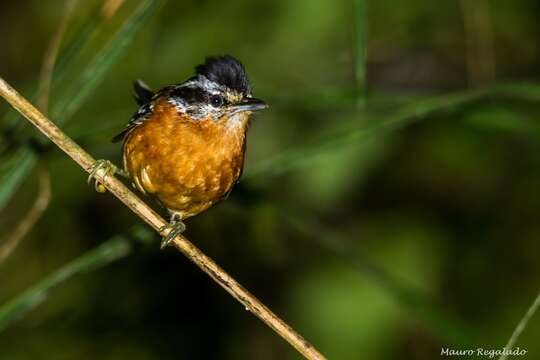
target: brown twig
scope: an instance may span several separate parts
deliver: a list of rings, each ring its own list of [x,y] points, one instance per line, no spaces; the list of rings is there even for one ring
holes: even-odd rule
[[[51,193],[50,176],[47,169],[43,168],[39,170],[39,185],[37,197],[30,209],[15,227],[12,233],[8,236],[6,241],[0,247],[0,264],[2,264],[13,252],[20,242],[31,230],[38,221],[49,205],[51,197]],[[43,113],[47,114],[49,102],[51,81],[60,46],[70,18],[77,0],[66,0],[65,5],[64,14],[56,32],[53,35],[44,57],[41,69],[38,89],[37,94],[37,106]]]
[[[460,6],[463,19],[466,45],[466,57],[468,82],[470,86],[479,86],[489,84],[495,82],[496,72],[496,67],[494,37],[492,19],[490,4],[489,0],[478,0],[474,1],[466,0],[460,0]]]
[[[107,19],[111,18],[114,15],[124,2],[124,0],[105,0],[105,1],[102,7],[102,12],[103,16]]]
[[[536,297],[531,305],[523,316],[520,320],[514,331],[511,336],[504,348],[508,352],[515,350],[513,348],[519,337],[527,326],[529,321],[535,314],[540,307],[540,292]],[[506,360],[508,357],[508,353],[505,353],[500,356],[498,360]]]
[[[248,310],[258,317],[289,343],[306,358],[321,360],[326,358],[300,335],[251,294],[185,237],[180,235],[175,238],[173,242],[174,246],[186,256],[244,306]],[[97,161],[84,150],[41,113],[15,90],[0,78],[0,95],[42,132],[86,171],[90,173]],[[98,170],[95,175],[96,179],[143,220],[158,232],[166,224],[165,220],[140,199],[115,177],[105,175],[103,170]],[[160,236],[165,236],[169,230],[161,231]]]
[[[37,107],[45,113],[47,113],[49,98],[52,76],[57,57],[63,37],[67,28],[70,16],[76,4],[76,0],[66,0],[65,5],[64,14],[57,30],[54,34],[44,56],[44,60],[42,65],[39,84],[37,100]]]
[[[14,230],[11,234],[0,247],[0,265],[4,262],[15,249],[19,243],[29,232],[32,229],[48,206],[51,198],[51,191],[50,176],[48,170],[44,168],[41,168],[39,174],[39,192],[37,197],[28,213],[25,216],[16,226]]]

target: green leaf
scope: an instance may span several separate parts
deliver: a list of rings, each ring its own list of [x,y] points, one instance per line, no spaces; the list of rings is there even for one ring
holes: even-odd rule
[[[87,68],[82,72],[80,77],[71,83],[61,101],[57,103],[52,112],[52,116],[58,126],[65,123],[69,118],[73,116],[80,107],[93,92],[101,81],[105,78],[105,74],[117,61],[134,38],[136,34],[140,31],[157,8],[160,2],[159,0],[145,0],[140,4],[124,23],[120,29],[112,39],[97,55]]]
[[[333,230],[328,228],[313,220],[314,217],[296,209],[276,203],[272,207],[276,214],[282,218],[283,222],[288,224],[296,230],[304,234],[337,257],[340,264],[347,263],[350,269],[356,271],[358,275],[370,278],[380,289],[384,290],[410,313],[420,320],[443,339],[459,345],[470,346],[477,336],[468,324],[454,314],[438,307],[434,304],[421,292],[407,284],[403,280],[390,273],[369,257],[366,252],[361,249],[353,249],[346,237]]]
[[[337,119],[334,127],[327,130],[316,139],[306,145],[293,147],[262,161],[249,169],[243,177],[243,181],[259,175],[269,176],[282,174],[293,169],[298,169],[320,161],[325,153],[339,149],[354,142],[365,141],[371,137],[382,136],[390,131],[398,129],[425,118],[430,114],[440,111],[454,111],[462,109],[472,102],[496,96],[500,96],[532,101],[540,101],[540,84],[506,84],[484,89],[463,91],[454,93],[432,96],[410,102],[389,113],[383,114],[372,112],[351,114],[348,118]]]
[[[21,148],[14,153],[10,153],[2,157],[0,168],[0,212],[3,209],[13,194],[17,190],[37,161],[37,157],[35,153],[26,148]]]
[[[101,13],[101,4],[94,8],[88,19],[76,33],[73,37],[73,41],[67,45],[65,49],[60,56],[54,69],[54,77],[53,81],[56,87],[64,83],[64,81],[69,72],[69,68],[76,63],[76,58],[80,55],[82,51],[99,30],[103,28],[108,19],[103,17]]]
[[[65,94],[56,104],[51,112],[53,121],[60,126],[73,115],[96,88],[100,81],[104,79],[106,73],[119,58],[133,40],[135,35],[142,29],[148,19],[156,10],[160,0],[144,0],[130,15],[112,39],[98,54],[86,69],[81,72],[81,76],[77,79]],[[6,155],[1,164],[5,164],[0,170],[0,210],[4,206],[17,188],[26,177],[36,161],[36,156],[30,150],[21,150],[12,155]],[[81,38],[76,40],[70,49],[80,49],[78,44],[87,42],[91,36],[90,30],[96,22],[96,14],[89,21],[88,26],[84,26],[80,34]],[[60,76],[64,75],[68,59],[72,59],[74,51],[70,50],[59,59]]]
[[[109,264],[125,257],[133,251],[134,245],[133,240],[126,236],[118,236],[112,238],[93,249],[87,252],[64,265],[10,301],[0,307],[0,331],[4,330],[12,323],[45,301],[52,290],[71,278],[79,274],[91,271]],[[132,231],[134,238],[138,241],[144,243],[148,242],[153,238],[154,234],[148,227],[137,226]]]
[[[76,58],[80,56],[81,50],[87,46],[91,39],[105,24],[106,19],[101,14],[101,5],[95,6],[91,14],[88,19],[81,28],[77,30],[71,42],[67,45],[65,50],[60,54],[56,63],[53,69],[53,83],[61,83],[69,73],[68,69],[72,66],[77,63]],[[13,109],[3,117],[3,123],[11,127],[12,133],[19,137],[28,136],[27,132],[21,135],[20,131],[26,123],[20,120],[24,118]],[[25,93],[32,93],[33,95],[27,98],[33,103],[36,99],[36,94],[38,86],[32,85],[33,89],[21,89]],[[75,12],[71,11],[69,17]]]

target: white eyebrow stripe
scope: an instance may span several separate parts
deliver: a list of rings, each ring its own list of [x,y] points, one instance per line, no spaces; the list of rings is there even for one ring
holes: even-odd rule
[[[195,84],[205,90],[214,93],[223,92],[227,91],[227,87],[210,80],[204,76],[202,75],[198,75],[196,79],[189,82]]]
[[[210,94],[215,95],[220,95],[229,91],[226,86],[221,85],[215,82],[210,80],[202,75],[198,75],[196,79],[189,80],[181,84],[179,87],[197,88],[201,89]]]

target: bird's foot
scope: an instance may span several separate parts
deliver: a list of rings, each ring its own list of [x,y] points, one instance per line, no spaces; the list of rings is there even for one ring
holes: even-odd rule
[[[103,159],[98,159],[92,167],[88,179],[88,183],[94,181],[94,186],[96,191],[101,193],[106,192],[106,187],[95,178],[98,172],[102,172],[102,177],[105,178],[109,176],[113,176],[117,174],[127,177],[127,173],[123,170],[120,169],[111,162],[111,161]]]
[[[186,227],[184,223],[177,215],[172,215],[169,223],[163,226],[159,229],[160,233],[169,230],[169,232],[162,238],[161,245],[161,249],[163,249],[168,246],[169,246],[172,241],[179,235],[185,231]]]

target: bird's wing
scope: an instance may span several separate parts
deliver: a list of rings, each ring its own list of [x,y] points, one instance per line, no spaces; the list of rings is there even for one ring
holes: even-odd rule
[[[113,138],[111,142],[118,142],[123,140],[127,134],[137,126],[144,122],[152,113],[154,109],[153,100],[156,94],[152,91],[148,85],[141,80],[137,80],[133,83],[134,95],[135,100],[140,106],[137,112],[132,116],[124,130]]]
[[[139,107],[138,111],[132,116],[124,130],[113,138],[111,142],[118,142],[123,140],[127,134],[131,131],[136,127],[144,122],[153,113],[154,107],[153,103],[149,102]]]
[[[154,93],[148,85],[143,81],[139,79],[133,83],[134,95],[135,101],[141,106],[151,101],[153,96],[154,96]]]

